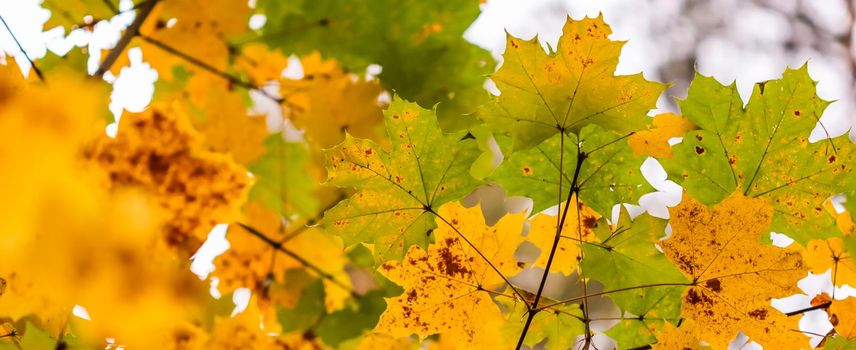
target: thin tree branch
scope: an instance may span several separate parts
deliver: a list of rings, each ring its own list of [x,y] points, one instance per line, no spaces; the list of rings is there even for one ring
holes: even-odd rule
[[[821,309],[825,309],[829,307],[831,306],[829,305],[833,302],[829,301],[824,303],[801,309],[785,313],[786,316],[792,316],[802,314],[811,311]]]
[[[577,161],[568,195],[564,206],[562,215],[559,219],[554,240],[537,292],[528,312],[527,319],[522,330],[517,344],[516,349],[521,349],[524,341],[535,315],[539,311],[538,304],[542,295],[551,266],[560,240],[563,226],[566,219],[571,202],[572,197],[578,192],[578,183],[581,166],[586,157],[585,153],[580,152],[578,147],[577,152]],[[560,163],[560,177],[564,175],[562,170],[564,153],[564,132],[561,130]],[[561,180],[560,182],[560,192],[561,190]]]
[[[130,26],[125,31],[116,46],[112,49],[93,75],[98,78],[101,78],[112,66],[135,36],[140,35],[139,30],[146,19],[151,13],[158,1],[159,0],[149,0],[141,7],[139,12]]]
[[[29,63],[32,68],[40,80],[43,82],[45,81],[44,77],[42,73],[38,68],[33,61],[29,56],[17,38],[14,34],[10,27],[2,16],[0,16],[0,20],[20,50]]]
[[[265,97],[279,104],[284,104],[296,111],[301,109],[283,98],[274,96],[261,88],[241,79],[238,77],[223,71],[212,66],[175,48],[168,45],[154,38],[139,33],[139,37],[143,40],[161,49],[186,61],[210,73],[220,77],[236,85],[249,90],[256,91]]]
[[[350,287],[335,278],[331,275],[294,252],[286,248],[281,243],[277,242],[258,230],[246,224],[238,222],[237,224],[254,236],[258,238],[277,250],[285,254],[303,265],[317,274],[322,278],[347,291],[354,297],[359,297],[359,294]]]
[[[590,326],[589,311],[587,299],[583,299],[582,306],[583,315],[585,318],[585,343],[583,347],[584,350],[588,350],[591,343],[593,334],[592,334]],[[581,241],[583,238],[582,219],[580,210],[581,204],[579,200],[579,185],[578,185],[575,197],[574,195],[577,215],[577,226],[579,238]],[[584,295],[588,294],[588,283],[584,279],[582,286]],[[584,257],[583,249],[579,249],[578,261],[583,261]],[[578,268],[581,277],[584,273],[581,264]]]

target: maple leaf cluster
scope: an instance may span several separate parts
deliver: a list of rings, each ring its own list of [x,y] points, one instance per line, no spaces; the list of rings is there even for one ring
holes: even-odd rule
[[[0,219],[5,225],[0,252],[0,349],[417,349],[595,348],[726,349],[740,332],[769,350],[811,348],[809,335],[799,329],[800,313],[824,309],[835,328],[818,345],[835,349],[856,347],[856,299],[818,295],[812,308],[786,313],[771,306],[771,300],[799,294],[797,280],[831,270],[835,286],[856,284],[851,200],[843,213],[835,210],[830,197],[856,193],[854,145],[843,136],[808,141],[828,103],[820,98],[806,67],[785,70],[781,79],[756,84],[748,101],[742,100],[736,88],[697,73],[677,114],[648,115],[667,86],[636,75],[614,75],[622,45],[602,18],[567,19],[555,49],[544,50],[536,38],[526,40],[509,35],[500,67],[486,51],[464,41],[461,34],[480,12],[476,1],[231,1],[147,0],[121,11],[112,0],[44,1],[53,12],[49,24],[84,32],[122,12],[135,11],[137,16],[91,77],[83,70],[86,51],[31,62],[37,74],[23,79],[11,59],[0,71],[0,166]],[[151,103],[143,112],[109,116],[109,86],[100,75],[121,74],[131,48],[138,48],[159,77]],[[653,157],[685,192],[666,220],[649,214],[633,215],[625,208],[655,190],[641,173],[641,164]],[[217,224],[227,224],[228,248],[213,260],[213,272],[200,281],[188,268]],[[794,239],[788,247],[773,246],[768,237],[773,230]],[[250,291],[246,310],[233,310],[232,296]],[[248,29],[250,15],[264,15],[268,22],[260,29]],[[486,75],[498,86],[498,96],[483,90]],[[528,211],[509,204],[516,196],[529,199]],[[108,120],[119,123],[115,136],[103,133]],[[383,67],[379,75],[361,74],[374,64]]]

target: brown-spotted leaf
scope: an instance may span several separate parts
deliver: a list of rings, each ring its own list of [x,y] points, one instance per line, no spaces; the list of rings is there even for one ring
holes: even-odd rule
[[[294,124],[305,131],[310,144],[322,148],[329,148],[343,141],[346,132],[352,136],[379,141],[381,137],[383,114],[377,98],[383,89],[377,80],[367,81],[347,72],[334,60],[323,58],[316,52],[302,57],[303,78],[295,80],[282,79],[280,93],[286,102],[285,106],[290,109],[287,115]]]
[[[807,343],[808,338],[794,330],[799,329],[796,318],[789,318],[770,306],[770,300],[799,293],[795,283],[806,275],[806,269],[799,252],[759,243],[760,235],[767,233],[774,211],[767,200],[750,198],[735,193],[711,209],[686,195],[680,205],[670,210],[672,235],[660,244],[665,254],[694,284],[687,288],[682,295],[682,316],[695,321],[697,325],[695,334],[715,348],[726,348],[729,342],[741,331],[755,341],[768,348],[788,348]]]
[[[711,78],[696,74],[690,86],[687,98],[678,102],[682,115],[699,128],[687,133],[682,142],[673,148],[674,157],[661,159],[665,171],[694,198],[707,205],[716,204],[737,191],[747,196],[767,198],[774,209],[771,229],[788,235],[801,244],[806,244],[811,238],[827,238],[837,233],[835,219],[823,210],[824,202],[833,195],[850,191],[856,186],[852,172],[856,166],[856,156],[853,145],[846,137],[839,137],[810,142],[809,138],[814,128],[827,129],[819,120],[829,102],[817,96],[816,87],[805,64],[800,69],[787,69],[781,78],[756,84],[748,101],[741,100],[735,83],[725,86]]]
[[[569,208],[567,215],[562,227],[563,238],[559,241],[551,267],[551,272],[560,272],[569,276],[577,268],[581,242],[597,241],[593,229],[597,224],[599,216],[595,211],[581,203],[577,206],[578,201],[571,199],[572,208]],[[540,254],[535,262],[534,266],[545,268],[550,254],[550,249],[554,241],[558,224],[558,217],[541,213],[534,217],[531,221],[531,227],[526,238],[541,250]]]
[[[577,132],[587,124],[596,124],[606,129],[622,133],[634,131],[644,127],[647,112],[654,107],[659,96],[667,85],[645,80],[641,73],[633,75],[621,76],[614,75],[623,42],[610,40],[611,28],[599,17],[576,21],[569,18],[564,27],[555,52],[545,53],[537,39],[524,40],[508,35],[503,65],[491,77],[501,92],[491,105],[480,112],[482,119],[496,130],[510,133],[515,140],[515,148],[528,148],[538,144],[559,132]]]
[[[163,226],[164,241],[169,246],[179,248],[188,255],[192,254],[206,238],[213,225],[235,219],[251,182],[245,170],[233,162],[228,156],[207,151],[202,145],[199,135],[193,128],[185,115],[175,108],[156,107],[139,114],[126,114],[120,121],[118,134],[115,139],[103,135],[86,152],[86,157],[103,169],[109,175],[109,186],[115,189],[128,188],[140,188],[154,195],[160,204],[171,216]]]
[[[327,184],[339,187],[352,187],[358,189],[357,193],[341,202],[325,213],[322,223],[328,231],[343,237],[345,244],[374,243],[374,253],[379,263],[402,258],[412,244],[425,248],[431,240],[430,232],[435,226],[436,209],[445,203],[459,199],[476,187],[479,182],[469,174],[469,169],[480,153],[476,142],[463,132],[443,134],[437,124],[435,112],[423,109],[417,105],[396,98],[385,113],[387,135],[391,144],[385,148],[371,141],[347,136],[344,142],[326,151],[328,176]]]
[[[403,261],[387,262],[378,270],[391,280],[404,288],[402,295],[394,298],[387,299],[388,306],[375,330],[399,338],[415,333],[422,338],[434,334],[449,335],[460,348],[508,348],[499,330],[504,318],[499,308],[491,298],[494,293],[488,292],[502,285],[504,281],[500,275],[509,276],[520,270],[513,258],[514,252],[522,239],[521,232],[525,214],[514,214],[503,217],[493,228],[486,226],[479,207],[465,208],[457,203],[449,203],[440,208],[439,213],[449,224],[438,219],[438,227],[434,232],[437,243],[428,247],[427,251],[418,247],[411,247]]]
[[[657,350],[697,350],[702,349],[700,342],[695,335],[695,322],[691,320],[684,320],[679,327],[667,322],[661,331],[657,335],[657,339],[656,343],[652,345],[652,349]]]

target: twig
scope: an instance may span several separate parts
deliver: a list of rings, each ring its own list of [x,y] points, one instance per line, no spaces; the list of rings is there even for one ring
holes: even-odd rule
[[[27,60],[39,79],[43,82],[45,81],[44,77],[42,73],[38,68],[33,61],[29,56],[17,38],[14,34],[10,27],[2,16],[0,16],[0,19],[15,43],[24,56]]]
[[[246,89],[256,91],[265,97],[279,104],[285,104],[294,109],[299,109],[299,107],[293,106],[286,100],[280,97],[276,97],[261,88],[239,78],[233,75],[216,68],[202,61],[166,44],[154,38],[139,33],[139,37],[143,40],[161,49],[186,61],[210,73],[220,77],[236,85]]]
[[[98,78],[101,78],[112,66],[135,36],[139,35],[139,31],[143,23],[151,13],[158,1],[159,0],[150,0],[143,5],[131,25],[127,28],[117,44],[109,53],[93,75]]]
[[[275,249],[287,255],[300,263],[309,269],[317,273],[320,277],[329,281],[335,285],[349,292],[354,297],[360,297],[355,291],[320,268],[292,251],[286,248],[281,244],[270,238],[258,230],[246,224],[238,222],[238,225],[254,236],[260,239]]]
[[[785,313],[785,315],[790,316],[798,315],[807,312],[820,309],[824,309],[828,308],[831,304],[833,302],[829,301],[824,303],[816,305],[806,308],[793,311]]]
[[[578,148],[576,166],[569,191],[562,214],[558,221],[556,232],[549,256],[537,292],[528,312],[527,319],[522,330],[517,344],[516,349],[521,349],[524,341],[535,315],[539,312],[538,303],[542,295],[550,269],[560,240],[563,226],[567,216],[568,210],[571,204],[571,200],[578,191],[578,182],[581,167],[586,157],[585,153],[579,152]],[[564,132],[560,131],[562,136],[560,149],[562,153],[560,159],[560,192],[561,190],[561,178],[563,174],[561,169],[563,164],[564,148]]]

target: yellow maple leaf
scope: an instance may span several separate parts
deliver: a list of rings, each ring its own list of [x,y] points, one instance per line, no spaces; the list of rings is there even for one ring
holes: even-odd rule
[[[417,343],[411,337],[394,338],[384,334],[374,333],[370,333],[364,336],[363,336],[356,349],[361,350],[387,349],[390,350],[412,350],[416,348]]]
[[[695,335],[695,322],[691,320],[685,320],[677,327],[667,322],[657,335],[657,342],[651,346],[655,350],[697,350],[702,348],[698,339]]]
[[[156,107],[142,113],[125,115],[120,121],[118,136],[114,139],[102,135],[86,152],[86,157],[108,174],[108,183],[114,188],[142,188],[155,196],[161,205],[171,216],[162,229],[165,245],[175,247],[188,256],[196,251],[214,225],[236,218],[251,182],[246,171],[236,164],[226,155],[209,152],[202,147],[198,134],[178,108]]]
[[[208,344],[208,349],[232,349],[236,350],[241,349],[267,349],[272,348],[275,340],[274,337],[268,335],[260,326],[262,322],[262,315],[257,306],[255,298],[251,298],[246,309],[242,312],[232,317],[216,317],[213,326]]]
[[[253,116],[248,114],[241,95],[237,92],[220,89],[209,89],[198,87],[202,91],[209,91],[206,99],[200,106],[204,115],[204,121],[198,121],[194,123],[203,135],[204,144],[210,151],[231,154],[236,162],[246,165],[263,155],[266,151],[263,143],[268,133],[266,121],[263,116]]]
[[[844,211],[840,213],[836,210],[834,205],[831,199],[828,199],[823,202],[823,208],[831,215],[835,218],[836,225],[841,232],[845,235],[849,235],[854,232],[854,229],[856,229],[850,212]]]
[[[270,81],[278,81],[287,65],[288,59],[278,50],[271,51],[264,45],[260,43],[251,43],[244,45],[241,49],[241,55],[236,58],[233,66],[247,75],[254,86],[261,86]]]
[[[204,7],[194,0],[171,0],[158,3],[140,28],[140,35],[135,38],[128,47],[142,47],[145,61],[158,71],[160,79],[171,81],[175,79],[173,68],[178,65],[182,65],[189,71],[197,75],[205,75],[206,79],[223,81],[222,77],[218,77],[195,64],[189,64],[188,60],[180,55],[189,57],[211,68],[224,72],[229,64],[230,46],[228,40],[245,32],[249,29],[247,25],[251,11],[247,2],[226,0],[207,1]],[[115,73],[128,64],[127,55],[122,54],[110,69]],[[173,50],[181,53],[176,54]]]
[[[670,210],[672,235],[660,244],[665,254],[693,283],[682,294],[682,316],[696,321],[695,335],[700,339],[709,343],[715,348],[725,348],[740,330],[766,348],[790,348],[809,339],[798,332],[797,318],[789,318],[770,306],[770,299],[800,293],[795,283],[807,274],[799,252],[759,243],[759,237],[768,230],[774,210],[766,200],[746,197],[739,194],[733,194],[713,208],[709,208],[684,194],[684,200],[676,207]]]
[[[302,57],[303,78],[298,80],[281,79],[281,97],[287,101],[286,107],[292,108],[287,115],[296,126],[304,130],[311,143],[321,148],[329,148],[343,141],[346,132],[354,137],[381,140],[379,127],[383,118],[381,107],[377,101],[382,88],[376,80],[370,81],[361,80],[346,72],[333,60],[323,60],[318,52]]]
[[[694,125],[684,118],[680,116],[670,113],[656,115],[653,119],[653,128],[648,130],[639,131],[630,136],[628,141],[635,155],[645,154],[651,157],[662,158],[667,158],[672,157],[672,152],[671,147],[668,142],[670,138],[681,137],[688,131],[693,129]]]
[[[503,64],[491,77],[501,92],[495,99],[495,103],[480,112],[482,119],[496,130],[507,132],[514,136],[514,148],[527,148],[535,146],[559,132],[577,132],[587,124],[595,124],[607,129],[623,133],[635,131],[644,126],[647,111],[655,107],[656,100],[667,85],[644,80],[641,74],[618,76],[614,75],[623,42],[610,40],[611,29],[601,17],[578,20],[567,18],[554,53],[545,53],[537,38],[524,40],[507,35]]]
[[[15,200],[0,203],[0,218],[4,223],[3,243],[0,247],[0,319],[18,321],[24,317],[53,338],[66,333],[74,304],[84,305],[92,319],[75,326],[75,337],[92,344],[102,344],[105,337],[112,337],[133,348],[163,348],[175,331],[192,320],[199,310],[198,302],[208,295],[205,285],[187,270],[187,262],[156,248],[164,221],[170,217],[153,193],[139,188],[112,187],[99,164],[81,156],[94,139],[103,137],[104,123],[98,117],[105,110],[108,93],[103,84],[79,75],[57,73],[52,75],[50,84],[21,84],[20,75],[0,74],[0,149],[15,151],[0,153],[0,193]]]
[[[831,318],[836,322],[833,322],[835,331],[840,335],[848,339],[852,339],[856,338],[856,316],[856,298],[850,297],[843,300],[833,300],[828,312]]]
[[[255,236],[239,225],[231,225],[227,234],[231,248],[215,259],[215,270],[213,275],[219,278],[218,289],[224,293],[230,293],[237,288],[247,287],[272,307],[280,306],[289,307],[295,306],[305,285],[296,286],[294,281],[285,280],[285,272],[290,269],[303,268],[302,263],[277,250],[266,242]],[[341,239],[327,234],[317,228],[295,224],[286,230],[282,230],[280,216],[255,202],[250,202],[244,208],[245,222],[274,241],[282,243],[283,248],[293,252],[345,285],[335,285],[325,280],[325,301],[328,311],[340,309],[351,296],[350,290],[345,288],[351,283],[345,268],[348,262]],[[274,284],[286,285],[291,288],[278,288]]]
[[[599,216],[595,211],[585,205],[581,204],[579,209],[574,205],[568,212],[562,228],[563,236],[559,241],[551,268],[551,272],[560,272],[569,276],[577,268],[581,242],[596,241],[596,237],[593,230],[597,223]],[[526,239],[542,249],[534,265],[545,269],[549,256],[550,250],[553,244],[558,223],[556,216],[547,215],[542,213],[534,217],[531,221],[531,227]],[[576,203],[573,196],[569,203]]]
[[[846,248],[841,238],[837,237],[833,237],[825,240],[810,240],[804,252],[804,259],[806,263],[811,269],[813,273],[820,274],[832,268],[833,281],[837,287],[845,284],[852,285],[856,284],[856,264],[851,253]]]
[[[414,333],[423,338],[436,333],[448,336],[462,348],[496,348],[506,346],[500,331],[503,315],[491,298],[494,288],[503,285],[503,279],[496,271],[506,276],[516,273],[520,269],[513,259],[513,255],[522,238],[520,234],[524,219],[524,213],[505,216],[494,227],[486,227],[479,207],[465,208],[454,201],[439,208],[439,226],[434,232],[436,243],[429,246],[427,252],[416,246],[411,247],[403,261],[386,263],[378,269],[381,273],[405,289],[401,296],[386,299],[388,306],[375,329],[376,332],[388,334],[396,338],[404,337]]]

